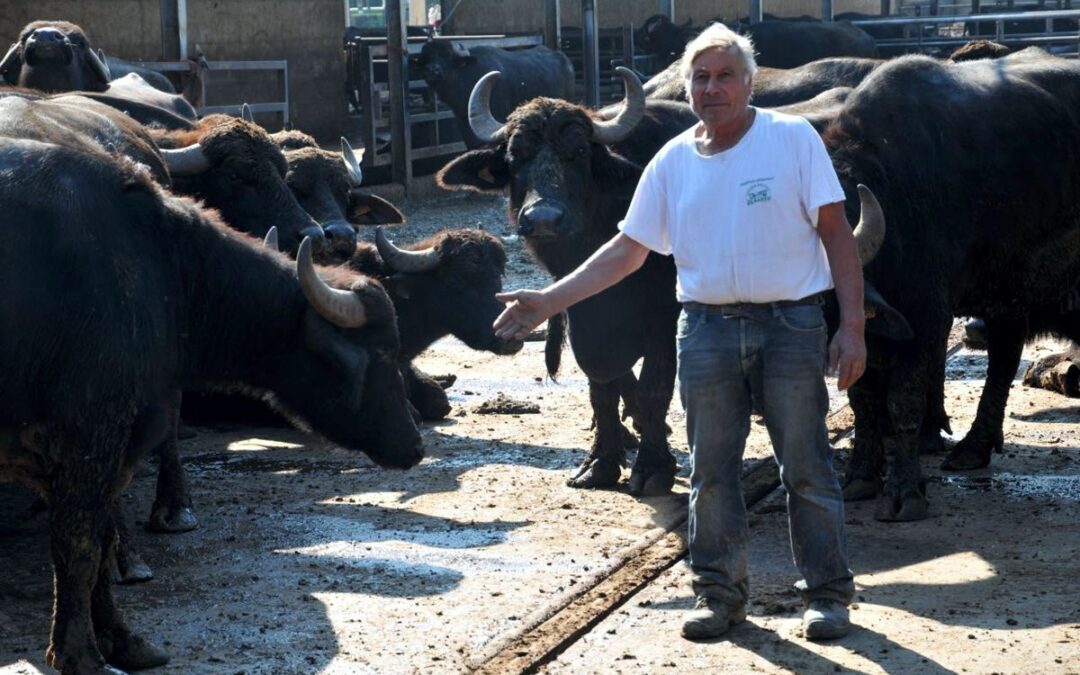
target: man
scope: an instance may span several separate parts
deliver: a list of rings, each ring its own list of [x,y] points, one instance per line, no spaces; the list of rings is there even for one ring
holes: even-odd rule
[[[521,339],[546,318],[619,281],[642,265],[650,250],[673,255],[678,271],[677,296],[684,306],[678,326],[679,389],[686,413],[692,465],[688,546],[697,602],[681,630],[688,639],[714,638],[745,619],[748,596],[746,515],[740,481],[742,455],[748,433],[752,398],[761,404],[787,496],[793,556],[803,578],[796,585],[807,607],[803,624],[807,639],[841,638],[850,628],[847,607],[855,587],[846,560],[842,494],[833,470],[825,423],[828,401],[825,385],[826,332],[821,305],[821,293],[835,286],[842,322],[828,350],[829,369],[838,369],[838,386],[845,390],[862,375],[866,362],[861,269],[853,235],[843,211],[843,192],[820,138],[805,120],[749,106],[755,64],[751,42],[716,23],[687,45],[681,67],[699,123],[668,143],[645,168],[620,231],[574,272],[541,291],[522,290],[498,296],[509,305],[493,325],[498,337]]]

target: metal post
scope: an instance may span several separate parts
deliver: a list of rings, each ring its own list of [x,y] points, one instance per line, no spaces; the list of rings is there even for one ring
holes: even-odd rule
[[[583,50],[585,94],[585,104],[590,107],[597,107],[599,103],[599,69],[598,36],[596,18],[595,0],[582,0],[582,12]]]
[[[622,25],[622,51],[623,65],[628,68],[634,69],[635,65],[634,58],[635,49],[634,38],[634,29],[633,24],[628,23]]]
[[[891,4],[890,0],[881,0],[881,7],[880,16],[887,16],[891,15]]]
[[[833,21],[833,4],[832,0],[822,0],[822,6],[821,15],[822,21],[827,22]]]
[[[187,37],[188,39],[187,12],[187,0],[177,0],[177,16],[179,51],[179,60],[186,60],[188,56]]]
[[[750,0],[749,11],[749,16],[748,20],[750,24],[761,22],[763,19],[763,4],[762,0]]]
[[[179,41],[177,4],[176,0],[160,0],[162,48],[162,60],[178,60],[180,52]]]
[[[408,90],[406,22],[404,12],[406,5],[400,0],[385,0],[385,14],[387,26],[387,49],[388,89],[390,109],[392,170],[391,175],[392,181],[400,183],[408,190],[412,180],[412,168],[410,159],[410,135],[408,125]]]
[[[556,50],[560,50],[561,46],[561,28],[560,5],[559,0],[544,0],[544,13],[545,17],[544,30],[544,43],[549,49]]]
[[[674,21],[675,17],[674,15],[675,9],[674,4],[674,0],[660,0],[659,5],[659,13]]]
[[[931,16],[939,16],[939,10],[940,0],[930,0],[929,8],[929,12]]]

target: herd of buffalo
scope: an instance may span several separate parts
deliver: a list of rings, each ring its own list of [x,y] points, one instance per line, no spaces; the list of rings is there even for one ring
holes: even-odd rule
[[[176,446],[183,401],[213,392],[257,398],[301,426],[391,468],[410,468],[425,457],[418,424],[447,416],[451,408],[441,384],[411,363],[435,341],[451,333],[474,349],[513,355],[523,346],[492,334],[506,262],[502,241],[481,229],[448,229],[408,249],[394,246],[380,226],[404,222],[399,209],[362,188],[361,154],[342,139],[340,153],[326,151],[302,131],[265,131],[247,116],[198,115],[167,80],[133,71],[97,52],[81,27],[62,21],[37,21],[26,26],[0,63],[0,287],[0,359],[0,478],[33,486],[47,503],[56,602],[46,661],[64,673],[115,673],[164,664],[167,654],[129,627],[113,600],[113,575],[132,582],[151,575],[131,543],[118,499],[142,457],[157,455],[160,473],[148,528],[184,532],[198,523]],[[844,482],[846,499],[876,498],[879,521],[924,519],[929,504],[918,455],[943,449],[945,345],[955,316],[982,318],[990,366],[975,423],[943,462],[955,471],[986,466],[1000,447],[1005,406],[1024,343],[1042,333],[1080,340],[1080,64],[1031,48],[1015,52],[981,40],[945,59],[913,54],[883,61],[861,39],[801,39],[798,23],[754,30],[763,55],[751,103],[805,116],[820,131],[845,190],[866,279],[868,372],[849,392],[855,419],[855,450]],[[460,119],[471,147],[438,172],[440,187],[506,196],[509,220],[536,261],[554,277],[564,277],[616,232],[645,164],[665,143],[696,122],[674,66],[645,81],[623,67],[624,101],[595,111],[573,102],[573,68],[563,54],[539,47],[511,52],[433,38],[420,56],[423,75]],[[652,253],[639,272],[549,321],[545,357],[554,377],[566,342],[588,378],[595,437],[570,485],[603,489],[619,483],[628,447],[638,447],[628,486],[635,496],[668,493],[677,473],[666,418],[675,383],[675,270],[671,259]],[[1071,351],[1038,366],[1056,373],[1073,359]],[[776,47],[763,29],[783,33]],[[847,51],[821,53],[816,44]]]

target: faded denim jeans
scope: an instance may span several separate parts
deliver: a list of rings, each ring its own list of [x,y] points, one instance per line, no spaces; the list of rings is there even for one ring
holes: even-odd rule
[[[686,412],[692,467],[689,512],[689,549],[695,595],[718,598],[732,608],[748,601],[747,541],[747,516],[741,484],[742,459],[750,421],[752,398],[761,408],[787,495],[790,538],[795,565],[803,578],[795,585],[805,602],[823,597],[849,603],[855,589],[846,556],[843,496],[833,468],[826,427],[828,396],[824,380],[827,332],[820,304],[771,303],[712,306],[688,304],[681,314],[678,327],[678,363],[681,399]]]

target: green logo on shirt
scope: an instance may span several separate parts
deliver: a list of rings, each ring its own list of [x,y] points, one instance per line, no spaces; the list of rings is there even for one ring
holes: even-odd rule
[[[764,183],[760,182],[755,182],[748,188],[746,193],[747,205],[751,205],[771,201],[771,193],[768,186]]]

